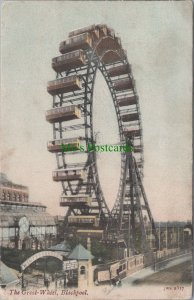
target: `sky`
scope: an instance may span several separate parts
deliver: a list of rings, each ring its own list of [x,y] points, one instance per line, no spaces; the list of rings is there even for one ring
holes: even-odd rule
[[[52,127],[45,119],[45,111],[52,106],[52,98],[46,91],[47,81],[54,79],[55,74],[51,67],[51,58],[59,55],[58,44],[67,38],[69,32],[75,29],[93,24],[104,23],[113,28],[121,38],[123,47],[127,50],[128,59],[131,64],[139,97],[143,130],[144,152],[144,185],[152,213],[156,221],[181,220],[190,220],[192,205],[191,199],[192,187],[191,177],[192,159],[192,144],[191,140],[192,128],[191,118],[192,90],[192,2],[186,1],[134,1],[130,2],[120,1],[81,2],[77,1],[8,1],[3,4],[2,10],[1,31],[1,138],[3,142],[1,150],[1,170],[6,173],[13,182],[29,186],[30,201],[37,201],[47,205],[49,213],[64,215],[64,209],[59,207],[59,200],[62,190],[61,184],[52,181],[52,171],[57,167],[55,155],[48,152],[46,146],[48,140],[52,139]],[[101,143],[118,143],[118,129],[115,113],[110,94],[102,77],[99,72],[96,81],[94,95],[94,129],[98,136]],[[110,208],[113,206],[117,194],[120,171],[120,155],[107,153],[98,155],[99,176],[105,197]]]

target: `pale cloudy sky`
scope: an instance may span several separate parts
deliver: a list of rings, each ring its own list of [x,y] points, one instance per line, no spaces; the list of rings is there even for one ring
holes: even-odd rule
[[[31,201],[40,201],[48,206],[48,211],[54,214],[63,214],[64,210],[59,207],[59,199],[62,189],[60,184],[52,181],[52,172],[56,167],[56,156],[46,151],[46,141],[52,138],[52,126],[45,121],[45,111],[51,107],[52,99],[46,91],[47,81],[54,79],[54,72],[51,67],[51,58],[58,55],[58,46],[61,41],[66,39],[69,31],[92,24],[105,23],[114,28],[121,38],[123,46],[127,51],[129,60],[132,66],[140,101],[143,126],[145,156],[144,183],[150,205],[155,220],[186,220],[191,218],[191,129],[192,75],[192,4],[188,1],[123,2],[119,1],[82,2],[60,1],[6,1],[2,9],[1,46],[1,82],[2,86],[1,101],[1,127],[2,153],[1,168],[12,181],[29,186]],[[97,78],[95,89],[94,112],[95,131],[99,132],[99,138],[101,142],[114,143],[118,141],[118,131],[115,114],[109,93],[100,73]],[[118,187],[120,160],[117,154],[98,155],[98,161],[101,183],[110,208],[114,203]]]

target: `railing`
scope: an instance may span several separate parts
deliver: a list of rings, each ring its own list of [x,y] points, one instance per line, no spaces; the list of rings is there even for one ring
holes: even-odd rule
[[[79,50],[76,50],[62,55],[60,56],[55,57],[52,59],[52,63],[57,64],[55,63],[61,62],[65,62],[65,61],[79,57],[80,57],[81,54],[83,54],[83,51]]]
[[[74,112],[80,111],[76,105],[71,105],[69,106],[61,107],[53,108],[49,110],[46,111],[46,116],[49,116],[54,115],[58,113],[62,113],[71,112],[76,113]]]
[[[71,75],[73,76],[58,78],[60,79],[53,80],[48,82],[48,87],[50,87],[56,85],[56,86],[62,83],[73,82],[77,81],[75,80],[80,78],[78,77],[80,76],[75,75]]]
[[[116,261],[105,264],[97,265],[94,271],[94,279],[99,281],[97,282],[103,284],[109,282],[113,280],[119,281],[118,280],[134,273],[139,270],[144,268],[147,267],[145,263],[145,256],[141,254],[133,256],[129,257],[128,257],[119,261]],[[190,253],[191,251],[183,249],[177,248],[173,248],[175,249],[166,249],[159,252],[163,252],[164,256],[158,259],[157,258],[157,252],[154,253],[153,259],[148,266],[153,266],[152,267],[156,270],[156,267],[161,266],[159,265],[163,262],[168,261],[182,255]],[[119,266],[116,271],[115,273],[114,271],[115,276],[113,277],[111,273],[111,266],[117,265],[115,264],[119,265]]]

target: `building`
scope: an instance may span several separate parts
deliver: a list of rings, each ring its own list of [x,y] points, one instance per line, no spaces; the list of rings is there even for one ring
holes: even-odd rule
[[[22,185],[11,182],[4,173],[0,173],[0,245],[4,247],[23,249],[27,249],[29,248],[38,250],[39,249],[44,249],[49,247],[56,243],[56,226],[55,221],[53,216],[49,215],[46,211],[46,206],[36,202],[29,202],[29,192],[27,187]]]
[[[159,250],[166,248],[166,249],[177,248],[186,249],[191,247],[192,239],[192,226],[190,222],[173,221],[171,222],[157,222],[155,223],[158,237],[159,241]]]
[[[73,251],[69,254],[68,259],[73,260],[78,262],[78,268],[75,270],[71,270],[75,273],[72,276],[77,274],[77,282],[78,288],[83,289],[86,287],[91,286],[92,286],[93,282],[93,275],[92,260],[94,257],[91,253],[90,251],[80,244],[79,244],[72,250]]]
[[[15,270],[12,269],[8,267],[0,260],[0,268],[1,272],[0,277],[0,288],[3,288],[7,287],[11,288],[16,287],[17,284],[19,284],[19,280],[17,275],[15,271]]]

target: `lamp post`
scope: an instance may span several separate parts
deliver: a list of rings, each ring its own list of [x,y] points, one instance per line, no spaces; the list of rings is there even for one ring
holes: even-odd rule
[[[47,260],[45,256],[44,265],[44,285],[47,286],[46,283],[46,272],[47,264]]]
[[[178,225],[178,230],[177,235],[178,233],[177,240],[177,246],[179,249],[179,227]]]
[[[14,228],[15,242],[15,247],[17,250],[18,246],[18,235],[17,230],[18,226],[18,222],[17,218],[14,218]]]
[[[159,235],[158,233],[159,241],[159,250],[160,252],[161,244],[161,235],[160,237],[161,233],[160,226],[160,221],[159,223]]]
[[[22,272],[21,279],[21,288],[24,289],[25,288],[24,283],[24,272]]]
[[[68,278],[68,271],[65,271],[64,278],[64,287],[67,288]]]

